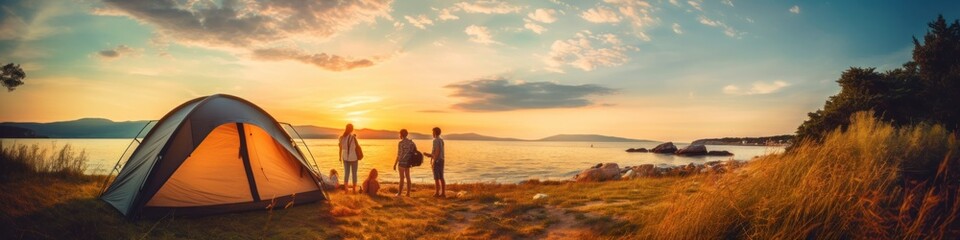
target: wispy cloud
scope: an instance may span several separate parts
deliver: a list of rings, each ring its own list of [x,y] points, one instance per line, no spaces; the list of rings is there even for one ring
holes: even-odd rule
[[[543,23],[552,23],[556,21],[558,13],[555,9],[537,9],[527,15],[529,19]]]
[[[699,2],[693,1],[687,1],[688,5],[689,5],[695,9],[699,11],[703,11],[703,10]]]
[[[620,0],[606,0],[606,2],[616,7],[620,14],[630,23],[633,28],[633,34],[638,38],[644,41],[651,41],[650,37],[645,32],[648,27],[658,24],[657,18],[653,16],[654,7],[646,1]]]
[[[457,9],[455,8],[445,8],[443,9],[438,10],[439,12],[438,19],[442,21],[455,20],[460,18],[452,13]]]
[[[560,73],[564,72],[563,66],[571,66],[586,71],[591,71],[600,66],[618,66],[630,60],[625,53],[629,50],[636,50],[636,48],[629,46],[624,46],[621,41],[616,35],[610,34],[604,34],[596,35],[585,31],[577,34],[574,38],[563,40],[556,40],[551,46],[551,51],[545,59],[546,70]]]
[[[701,15],[699,18],[700,23],[708,26],[715,27],[723,29],[725,35],[735,38],[739,38],[743,34],[732,27],[718,20],[714,20]]]
[[[600,6],[600,7],[588,9],[580,15],[584,20],[595,23],[613,23],[620,22],[620,17],[611,9],[606,7]]]
[[[465,12],[470,13],[495,14],[503,14],[519,12],[521,7],[509,4],[505,2],[494,0],[480,0],[472,2],[460,2],[455,5]]]
[[[525,28],[532,31],[533,32],[539,34],[541,34],[547,30],[546,28],[534,22],[530,21],[525,21],[524,28]]]
[[[722,89],[725,94],[734,95],[756,95],[769,94],[777,92],[786,87],[790,86],[790,84],[783,81],[778,80],[769,83],[760,81],[753,83],[749,89],[744,90],[739,87],[735,85],[727,85]]]
[[[677,34],[683,34],[683,32],[680,25],[678,23],[674,23],[672,26],[672,30]]]
[[[733,0],[722,0],[721,2],[722,4],[727,5],[731,7],[734,7],[734,5],[732,1]]]
[[[797,5],[795,5],[790,8],[789,7],[789,12],[793,13],[794,14],[799,14],[800,12],[801,11],[799,6]]]
[[[418,28],[422,29],[426,29],[426,26],[431,25],[433,25],[433,21],[431,19],[424,15],[414,16],[416,17],[408,16],[404,16],[405,19],[411,24]]]
[[[374,65],[374,61],[367,59],[361,59],[355,60],[335,55],[330,55],[323,53],[313,54],[304,52],[298,49],[284,48],[265,48],[252,51],[253,58],[259,60],[272,61],[293,60],[313,65],[331,71],[344,71],[359,68],[368,67]]]
[[[576,85],[566,85],[549,82],[512,82],[504,78],[494,78],[492,79],[480,79],[464,83],[447,85],[446,88],[453,89],[454,93],[450,96],[464,99],[464,101],[456,104],[451,108],[467,111],[506,111],[526,109],[572,108],[596,105],[593,101],[586,98],[590,96],[611,94],[616,90],[592,84]]]
[[[360,105],[379,102],[383,100],[381,97],[371,96],[351,96],[353,97],[348,97],[337,100],[334,104],[334,108],[341,109],[358,106]]]
[[[0,40],[9,40],[32,41],[48,37],[60,33],[70,30],[60,26],[63,24],[55,24],[50,21],[54,18],[63,15],[67,10],[60,2],[54,1],[44,1],[15,0],[11,1],[5,1],[0,7]]]
[[[470,37],[469,39],[470,41],[486,45],[498,43],[500,42],[494,41],[492,35],[487,27],[483,26],[474,25],[470,25],[463,31]]]

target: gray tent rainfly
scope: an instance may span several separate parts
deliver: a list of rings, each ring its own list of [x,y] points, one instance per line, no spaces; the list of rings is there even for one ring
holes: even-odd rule
[[[296,204],[328,199],[323,189],[320,175],[310,168],[304,156],[294,145],[291,138],[272,116],[252,103],[234,96],[218,94],[188,101],[168,113],[149,132],[131,156],[109,188],[100,197],[130,219],[159,217],[169,215],[204,215],[258,209],[263,209],[273,201],[282,205],[292,201]]]

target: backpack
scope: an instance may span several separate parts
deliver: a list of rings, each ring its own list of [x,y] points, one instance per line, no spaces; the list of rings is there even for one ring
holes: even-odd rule
[[[355,153],[357,157],[357,161],[358,161],[362,160],[364,156],[361,148],[359,144],[355,146]],[[354,134],[347,137],[349,138],[347,147],[348,155],[349,157],[349,148],[354,145],[352,144],[354,143],[358,143],[356,139],[356,135]]]
[[[414,150],[412,154],[411,155],[409,162],[411,166],[412,167],[421,166],[423,162],[424,157],[423,154],[416,149],[416,145],[414,145]]]

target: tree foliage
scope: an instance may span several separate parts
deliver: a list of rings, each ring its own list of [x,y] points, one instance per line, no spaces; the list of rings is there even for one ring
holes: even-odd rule
[[[837,81],[842,89],[839,94],[829,97],[822,109],[808,113],[809,119],[799,126],[797,132],[797,140],[820,140],[830,131],[839,128],[843,129],[850,124],[849,115],[859,111],[873,110],[877,118],[890,122],[897,126],[920,123],[932,123],[941,124],[951,130],[957,130],[960,123],[960,21],[956,20],[950,24],[941,16],[929,24],[929,29],[922,42],[914,37],[913,59],[899,68],[879,73],[875,68],[861,68],[853,67],[843,72]]]
[[[17,87],[24,84],[23,80],[26,76],[26,75],[22,68],[16,64],[10,63],[3,66],[0,70],[2,70],[2,73],[0,73],[0,84],[8,89],[8,91],[13,91]]]

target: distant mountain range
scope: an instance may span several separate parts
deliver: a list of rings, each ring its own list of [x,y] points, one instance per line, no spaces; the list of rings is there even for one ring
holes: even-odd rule
[[[0,138],[132,138],[149,120],[115,122],[109,119],[97,118],[84,118],[76,120],[45,123],[23,122],[10,122],[0,123]],[[562,134],[534,140],[511,138],[505,138],[481,135],[476,133],[452,133],[443,135],[443,139],[454,140],[495,141],[572,141],[595,142],[656,142],[651,140],[645,140],[590,134]],[[342,129],[315,126],[311,125],[300,125],[294,127],[302,138],[325,139],[337,138],[342,133]],[[354,131],[360,139],[396,139],[399,135],[397,131],[368,129],[361,129]],[[412,132],[408,135],[413,139],[431,139],[432,135]]]

